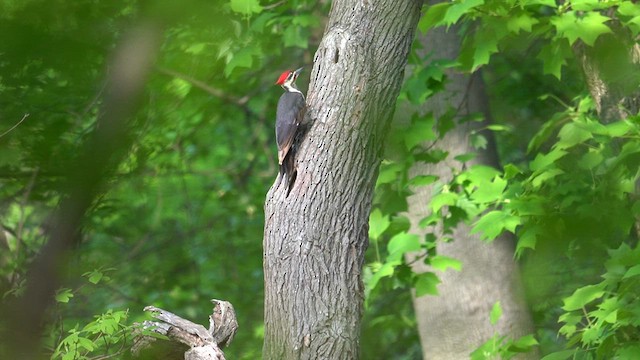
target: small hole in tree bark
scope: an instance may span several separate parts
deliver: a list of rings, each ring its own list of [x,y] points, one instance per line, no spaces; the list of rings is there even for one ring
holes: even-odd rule
[[[335,51],[333,62],[336,63],[339,61],[339,51],[337,48]]]

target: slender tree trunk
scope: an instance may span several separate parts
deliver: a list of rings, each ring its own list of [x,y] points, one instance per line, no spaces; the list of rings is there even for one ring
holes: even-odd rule
[[[115,52],[111,64],[105,95],[101,107],[102,111],[94,131],[81,148],[74,167],[66,169],[66,178],[63,186],[60,190],[61,198],[60,204],[51,217],[51,225],[47,231],[47,241],[31,264],[27,276],[27,286],[24,294],[7,307],[0,316],[7,316],[6,334],[0,334],[6,341],[9,359],[36,359],[41,357],[40,341],[47,309],[53,303],[56,288],[61,284],[67,270],[67,259],[80,236],[80,231],[85,214],[130,146],[129,120],[137,107],[137,102],[143,91],[146,80],[160,45],[161,28],[152,21],[145,21],[128,32]]]
[[[267,195],[265,206],[264,263],[265,279],[265,339],[263,353],[264,359],[358,359],[360,323],[363,302],[362,265],[368,241],[368,219],[372,194],[377,175],[385,131],[388,127],[402,80],[407,57],[420,13],[422,0],[376,0],[335,0],[332,5],[328,25],[316,55],[307,102],[312,125],[297,156],[297,178],[288,197],[283,182],[276,182]]]
[[[438,243],[438,254],[448,256],[462,261],[462,271],[436,272],[442,282],[438,287],[439,296],[413,297],[424,359],[468,359],[470,353],[497,333],[517,338],[532,331],[528,309],[522,297],[518,268],[513,259],[513,239],[503,236],[490,243],[482,242],[477,235],[471,235],[469,226],[459,225],[453,233],[454,242]],[[453,178],[453,170],[462,171],[462,163],[452,159],[458,155],[473,152],[479,153],[477,157],[465,165],[470,166],[477,164],[498,166],[497,154],[491,140],[486,150],[477,150],[472,147],[469,140],[470,133],[485,125],[475,122],[467,122],[458,125],[436,144],[438,148],[449,153],[447,160],[436,164],[417,164],[410,171],[410,176],[431,174],[439,176],[441,181],[448,182]],[[487,101],[479,72],[473,77],[449,71],[449,80],[444,91],[429,99],[422,108],[414,111],[428,112],[432,111],[437,118],[451,108],[458,108],[460,117],[481,111],[488,119]],[[460,42],[456,29],[436,28],[420,39],[426,54],[430,54],[432,59],[457,59]],[[433,193],[433,187],[420,187],[408,200],[408,210],[413,232],[424,235],[425,231],[418,226],[419,221],[429,214],[428,205]],[[497,300],[501,302],[503,315],[494,327],[489,320],[490,309]],[[413,267],[414,272],[434,271],[420,261],[415,261]]]
[[[574,45],[574,53],[582,67],[588,89],[595,103],[596,110],[602,122],[611,123],[638,114],[640,110],[640,63],[640,47],[637,43],[635,38],[629,31],[614,22],[612,33],[600,36],[593,47],[589,47],[583,44]],[[640,219],[635,222],[635,236],[640,239]],[[640,193],[640,181],[636,181],[636,188],[635,197]]]
[[[640,47],[635,42],[631,34],[623,29],[614,27],[613,33],[602,35],[596,42],[594,48],[578,42],[574,47],[574,53],[581,65],[584,73],[587,86],[596,106],[596,110],[604,123],[610,123],[637,114],[640,109],[640,78],[637,74],[640,70]]]

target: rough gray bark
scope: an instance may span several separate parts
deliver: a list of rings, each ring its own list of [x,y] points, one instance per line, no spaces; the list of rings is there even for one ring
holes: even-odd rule
[[[309,111],[307,116],[313,123],[296,158],[298,176],[287,198],[283,182],[276,182],[267,195],[265,206],[264,264],[265,278],[265,339],[263,353],[264,359],[358,359],[360,323],[363,301],[362,266],[368,241],[368,216],[384,138],[400,87],[407,58],[419,16],[422,0],[393,1],[338,0],[333,2],[325,34],[316,54],[307,100]]]
[[[528,309],[522,297],[518,268],[513,259],[514,248],[512,238],[500,237],[491,243],[482,242],[477,235],[471,235],[469,226],[459,225],[453,233],[454,242],[439,243],[437,250],[439,254],[462,260],[462,272],[449,270],[445,272],[435,271],[443,282],[438,286],[439,296],[413,297],[424,359],[468,359],[470,353],[498,332],[516,338],[532,331]],[[470,133],[485,125],[477,122],[468,122],[458,125],[436,144],[436,148],[449,152],[448,160],[435,164],[417,164],[410,171],[410,176],[431,174],[439,176],[442,182],[451,181],[454,171],[462,171],[462,163],[452,159],[458,155],[473,152],[479,153],[476,158],[468,162],[467,166],[478,164],[497,166],[497,154],[492,142],[486,150],[478,151],[471,146],[469,139]],[[427,101],[422,108],[414,111],[433,112],[436,118],[452,107],[459,109],[458,116],[481,112],[488,118],[487,101],[479,73],[472,77],[454,72],[448,72],[449,79],[445,90]],[[431,59],[457,59],[461,39],[456,34],[457,29],[437,28],[421,39],[425,53],[432,55]],[[412,224],[412,232],[423,235],[427,232],[418,226],[419,221],[430,213],[427,207],[433,194],[433,187],[420,187],[408,200],[408,214]],[[503,314],[496,326],[490,324],[489,313],[496,300],[501,302]],[[414,261],[412,267],[415,272],[433,271],[421,261]],[[415,255],[411,255],[408,260],[412,261]]]

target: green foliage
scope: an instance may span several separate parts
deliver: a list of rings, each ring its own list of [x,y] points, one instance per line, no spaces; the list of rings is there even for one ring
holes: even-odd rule
[[[527,335],[514,340],[506,336],[501,336],[496,334],[480,346],[473,352],[470,355],[470,359],[474,360],[507,359],[512,359],[524,353],[530,352],[538,343],[532,335]]]
[[[593,285],[589,285],[576,289],[574,293],[564,299],[563,313],[558,319],[563,324],[558,333],[567,338],[568,342],[577,346],[573,351],[561,351],[549,354],[543,359],[596,358],[607,358],[611,356],[618,358],[634,358],[640,354],[640,340],[637,336],[640,332],[640,321],[638,316],[640,309],[640,302],[637,295],[640,290],[640,280],[639,276],[640,251],[638,247],[632,248],[623,243],[619,248],[609,251],[609,258],[606,262],[606,272],[602,275],[603,281]]]
[[[131,327],[125,324],[128,317],[128,311],[114,311],[110,310],[98,316],[97,315],[95,320],[89,323],[80,329],[77,326],[67,331],[69,335],[62,339],[52,355],[52,359],[72,360],[79,359],[90,359],[90,355],[113,356],[120,355],[127,351],[126,346],[131,336]]]
[[[436,239],[431,233],[417,245],[414,238],[394,237],[398,233],[389,226],[375,232],[377,261],[371,268],[375,281],[367,284],[373,297],[377,288],[387,283],[412,285],[418,295],[437,293],[437,277],[433,272],[418,276],[404,270],[413,261],[425,261],[438,266],[437,243],[450,240],[454,229],[461,221],[470,224],[483,241],[491,241],[505,232],[517,237],[516,256],[524,262],[524,275],[536,318],[537,339],[530,335],[514,341],[508,334],[497,334],[472,354],[472,359],[509,358],[540,343],[545,359],[636,358],[638,353],[637,299],[627,295],[639,291],[634,279],[640,270],[635,261],[622,266],[616,258],[624,254],[630,258],[635,251],[634,227],[637,223],[640,206],[636,196],[640,162],[640,116],[636,115],[606,123],[599,119],[592,99],[584,95],[588,89],[576,64],[575,49],[584,49],[608,62],[609,80],[629,79],[632,86],[612,90],[628,93],[637,88],[636,69],[613,60],[627,56],[640,30],[640,6],[631,1],[495,1],[455,0],[427,6],[418,26],[423,33],[437,27],[460,25],[463,37],[462,49],[457,59],[440,60],[414,53],[410,59],[413,68],[399,99],[399,109],[405,110],[403,100],[417,106],[444,89],[447,84],[447,71],[458,70],[472,72],[482,67],[492,99],[493,116],[499,122],[488,127],[496,135],[503,159],[502,170],[481,166],[466,167],[447,182],[431,174],[410,178],[408,169],[419,163],[437,163],[444,160],[464,163],[474,158],[475,154],[464,154],[453,159],[433,148],[447,131],[465,121],[457,116],[455,106],[438,119],[431,113],[410,116],[389,138],[388,162],[383,163],[375,200],[379,218],[393,219],[406,211],[406,203],[396,198],[428,185],[435,192],[428,207],[433,213],[420,221],[420,228],[440,227],[444,238]],[[393,261],[385,261],[386,252],[380,255],[378,244],[393,239],[406,241],[405,245],[394,244],[393,248],[419,253],[414,257],[391,257]],[[483,149],[490,144],[484,132],[474,131],[469,140],[476,149]],[[492,324],[500,317],[499,305],[489,314]],[[606,267],[602,283],[596,281],[604,263]],[[621,45],[619,54],[611,49]]]
[[[273,85],[280,72],[311,59],[314,46],[312,32],[319,32],[321,14],[326,14],[328,6],[305,0],[284,2],[238,1],[217,2],[194,0],[177,3],[170,1],[29,1],[0,2],[0,121],[1,133],[15,125],[27,113],[31,115],[0,139],[0,217],[3,229],[0,239],[0,294],[5,302],[23,293],[28,266],[40,250],[51,225],[50,214],[64,194],[61,185],[102,110],[101,105],[111,53],[128,30],[149,19],[165,25],[162,46],[138,110],[130,122],[133,144],[124,162],[119,164],[84,219],[82,240],[68,260],[67,277],[49,316],[51,327],[43,340],[50,352],[69,359],[106,355],[104,339],[121,339],[108,345],[110,353],[132,339],[122,337],[128,320],[141,320],[144,305],[164,307],[205,325],[211,310],[209,298],[223,298],[234,303],[242,330],[226,353],[230,358],[249,359],[260,358],[263,320],[262,237],[264,196],[277,172],[272,121],[280,89]],[[119,318],[120,329],[112,333],[94,333],[90,325],[97,324],[91,314],[102,314],[100,320],[129,308],[129,319]]]
[[[484,239],[492,240],[505,230],[521,236],[516,253],[520,255],[525,248],[535,248],[537,240],[567,243],[578,240],[613,246],[631,230],[635,217],[632,208],[634,201],[627,196],[634,191],[634,184],[638,177],[637,169],[640,151],[640,122],[634,117],[603,126],[594,119],[589,105],[583,99],[576,99],[576,106],[566,109],[559,117],[557,139],[548,152],[539,152],[530,164],[528,171],[518,170],[519,174],[511,178],[511,183],[507,185],[504,174],[483,173],[472,168],[456,178],[450,187],[464,187],[465,201],[474,205],[471,209],[470,214],[484,213],[474,225],[474,232],[479,232]],[[549,141],[552,133],[543,128],[532,140],[529,146],[530,151],[536,151],[540,143]]]
[[[326,5],[304,0],[286,1],[229,0],[223,4],[207,1],[56,1],[32,0],[0,2],[0,134],[20,123],[0,138],[0,220],[0,287],[3,299],[14,299],[24,291],[26,269],[41,248],[51,225],[49,215],[65,192],[60,187],[99,115],[110,53],[130,27],[147,18],[166,24],[163,45],[138,111],[130,123],[134,144],[85,218],[82,240],[68,262],[70,271],[63,287],[58,290],[45,343],[55,358],[74,359],[119,353],[127,341],[128,321],[140,320],[142,307],[151,304],[167,308],[204,323],[209,312],[208,298],[224,298],[234,303],[242,329],[227,352],[229,358],[252,359],[260,357],[262,333],[262,201],[276,171],[272,121],[279,92],[272,84],[282,70],[303,65],[301,59],[312,59]],[[431,174],[411,175],[408,170],[416,164],[445,161],[469,162],[476,154],[464,154],[454,159],[434,146],[449,131],[463,122],[479,120],[475,115],[462,120],[455,105],[438,118],[431,113],[415,114],[404,123],[394,124],[377,183],[369,231],[371,245],[364,271],[367,303],[363,333],[363,358],[421,358],[409,290],[418,295],[436,295],[439,281],[435,273],[412,274],[410,264],[420,261],[438,270],[459,271],[465,264],[438,254],[437,245],[451,240],[454,227],[467,221],[486,242],[505,232],[517,235],[517,255],[526,262],[539,253],[549,261],[531,268],[556,271],[546,278],[530,277],[539,329],[538,341],[552,351],[546,358],[638,358],[637,247],[628,239],[640,211],[635,186],[640,161],[639,116],[601,124],[577,74],[573,47],[597,47],[622,32],[640,34],[640,6],[632,1],[458,0],[428,6],[419,24],[421,32],[437,26],[462,25],[465,40],[459,59],[434,59],[419,54],[417,45],[411,55],[413,71],[404,84],[398,103],[420,105],[445,88],[451,71],[484,68],[496,123],[485,128],[496,135],[505,161],[501,170],[478,166],[467,167],[450,181]],[[419,223],[427,232],[423,239],[408,233],[407,196],[425,186],[431,186],[436,194],[429,206],[433,213]],[[514,341],[508,334],[497,334],[473,354],[473,358],[508,358],[537,344],[531,335]],[[485,131],[475,131],[470,138],[476,150],[490,146]],[[497,304],[488,316],[492,323],[499,321],[501,309]],[[441,225],[445,235],[437,240],[430,229]]]
[[[614,21],[626,27],[634,34],[638,33],[639,15],[638,5],[630,1],[575,1],[563,2],[560,6],[553,1],[532,1],[526,0],[506,1],[458,0],[429,6],[419,25],[420,30],[425,32],[434,27],[441,26],[449,26],[459,23],[469,23],[472,30],[465,38],[459,60],[462,68],[469,71],[473,71],[489,63],[491,56],[508,44],[515,37],[528,43],[543,40],[544,44],[537,56],[543,62],[543,73],[553,75],[560,80],[562,68],[573,55],[570,47],[579,41],[589,46],[594,46],[597,40],[606,34],[611,34]],[[609,16],[602,15],[605,12],[615,12],[616,17],[615,21]],[[529,35],[523,38],[522,34]]]
[[[480,346],[470,354],[470,359],[475,360],[505,359],[512,359],[523,353],[529,352],[534,347],[539,344],[532,335],[527,335],[516,339],[495,333],[492,337]],[[491,324],[495,326],[502,316],[502,309],[499,301],[495,303],[490,312],[489,317]]]

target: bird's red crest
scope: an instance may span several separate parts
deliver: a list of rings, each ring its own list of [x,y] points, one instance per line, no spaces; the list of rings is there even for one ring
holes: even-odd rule
[[[286,80],[291,72],[292,71],[288,71],[290,70],[283,72],[278,79],[276,83],[276,85],[283,85]]]

